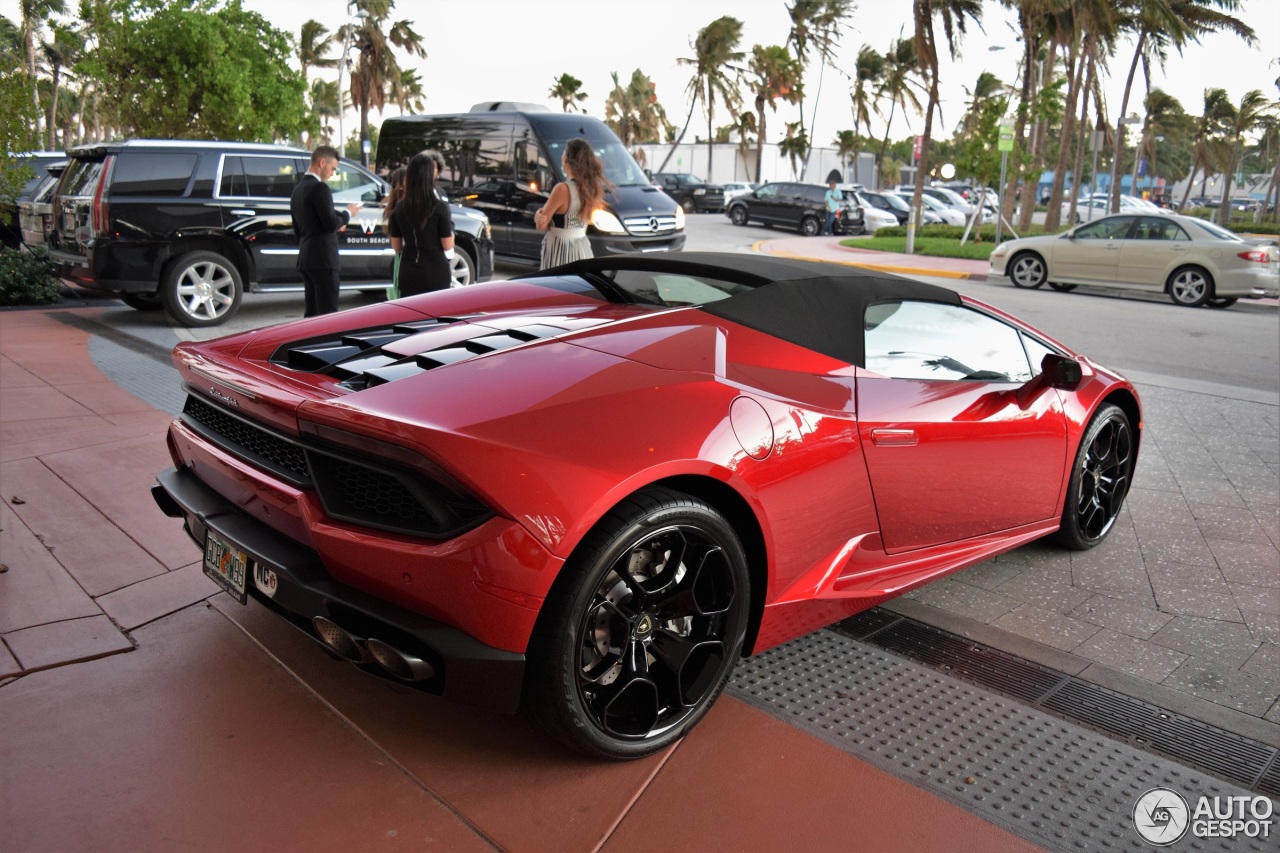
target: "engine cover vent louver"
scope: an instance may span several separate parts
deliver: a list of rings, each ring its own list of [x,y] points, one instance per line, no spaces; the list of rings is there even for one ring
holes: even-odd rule
[[[294,370],[327,375],[337,379],[340,386],[353,392],[410,377],[432,369],[544,338],[563,334],[568,330],[527,318],[442,317],[432,320],[351,332],[325,339],[310,339],[281,347],[271,358],[273,364]],[[455,329],[447,343],[430,333],[464,321],[473,323],[474,336],[460,341]],[[418,341],[405,340],[419,335],[421,349],[417,348]]]

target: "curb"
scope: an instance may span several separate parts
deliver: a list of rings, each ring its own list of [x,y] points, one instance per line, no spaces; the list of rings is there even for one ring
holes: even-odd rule
[[[889,273],[974,281],[988,281],[988,274],[961,272],[950,270],[925,268],[870,262],[864,262],[832,258],[821,258],[779,250],[762,251],[761,247],[766,243],[774,242],[774,239],[756,241],[751,247],[752,251],[760,254],[826,263],[832,263]],[[866,252],[873,250],[860,250],[839,246],[840,250]]]

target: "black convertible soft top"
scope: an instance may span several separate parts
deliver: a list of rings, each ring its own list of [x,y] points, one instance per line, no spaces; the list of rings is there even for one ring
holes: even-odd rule
[[[701,306],[700,310],[857,366],[864,366],[864,319],[867,306],[885,301],[910,300],[960,305],[960,296],[952,290],[889,274],[851,266],[740,253],[691,252],[687,253],[617,255],[583,260],[545,271],[537,275],[566,275],[631,270],[702,276],[751,286],[752,290]]]

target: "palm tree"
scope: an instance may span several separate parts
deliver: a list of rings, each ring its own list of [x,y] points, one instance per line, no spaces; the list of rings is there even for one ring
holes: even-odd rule
[[[55,150],[60,87],[63,70],[72,67],[80,58],[84,50],[84,37],[79,28],[74,25],[54,24],[52,28],[53,37],[42,45],[42,51],[50,72],[51,84],[51,95],[47,114],[47,145],[50,150]]]
[[[911,215],[908,221],[906,253],[913,254],[915,233],[919,225],[922,193],[925,175],[928,169],[928,154],[934,113],[939,104],[939,62],[938,47],[934,26],[934,17],[940,18],[951,58],[956,59],[959,40],[965,34],[966,18],[980,23],[982,8],[982,0],[913,0],[914,38],[915,51],[920,63],[926,71],[929,89],[929,97],[916,172]]]
[[[890,47],[889,51],[884,55],[884,72],[874,96],[877,114],[885,117],[879,105],[882,100],[888,100],[889,109],[884,136],[877,154],[877,176],[881,175],[891,129],[897,108],[901,106],[904,112],[911,107],[917,115],[923,115],[924,110],[917,93],[924,94],[928,91],[918,78],[920,69],[913,40],[900,37]]]
[[[332,144],[333,128],[329,121],[338,117],[340,111],[338,82],[324,80],[318,78],[312,81],[309,92],[312,109],[316,115],[321,130],[327,143]]]
[[[1197,42],[1202,35],[1220,31],[1231,31],[1251,46],[1257,41],[1253,29],[1230,13],[1240,9],[1240,0],[1132,0],[1133,11],[1127,27],[1135,33],[1135,50],[1126,82],[1119,115],[1126,116],[1136,70],[1140,61],[1146,66],[1153,58],[1163,69],[1168,53],[1171,46],[1180,53],[1187,42]],[[1117,132],[1111,170],[1111,213],[1119,210],[1119,184],[1115,179],[1124,144],[1125,130],[1122,122]]]
[[[791,166],[793,178],[795,177],[799,162],[809,149],[807,134],[801,121],[786,123],[786,136],[779,144],[779,151],[787,156]]]
[[[749,69],[751,76],[749,86],[754,95],[754,104],[756,112],[755,129],[757,144],[756,166],[754,180],[760,183],[762,171],[763,149],[766,137],[766,108],[776,113],[778,99],[794,104],[802,100],[801,68],[784,47],[775,45],[765,47],[758,44],[753,46]]]
[[[27,59],[29,76],[32,89],[32,101],[37,113],[41,112],[36,84],[37,74],[37,61],[36,52],[39,32],[49,21],[53,15],[66,13],[65,0],[19,0],[22,28],[23,43]]]
[[[836,146],[838,155],[843,165],[846,179],[852,168],[853,157],[859,150],[861,141],[855,130],[840,130],[833,141]]]
[[[398,107],[402,115],[420,113],[425,107],[426,94],[423,85],[423,81],[418,71],[410,69],[402,69],[400,78],[392,82],[389,97]]]
[[[870,90],[880,82],[885,70],[884,56],[865,43],[859,51],[855,64],[854,84],[851,93],[851,103],[854,122],[854,135],[863,127],[870,133],[870,113],[873,108],[874,96]]]
[[[371,109],[383,110],[387,101],[389,87],[401,78],[402,71],[393,53],[392,46],[397,47],[418,58],[426,58],[421,36],[413,30],[411,20],[389,21],[395,0],[353,0],[356,7],[367,15],[357,23],[346,24],[338,31],[344,42],[349,43],[361,53],[352,73],[350,87],[352,100],[360,112],[361,159],[363,164],[368,164],[369,114]]]
[[[816,50],[820,65],[819,81],[814,100],[814,120],[816,120],[817,104],[821,91],[822,75],[827,65],[835,66],[835,53],[845,21],[854,13],[854,0],[794,0],[787,8],[792,24],[787,43],[794,48],[796,59],[800,66],[800,77],[802,81],[809,64],[811,48]],[[800,102],[800,129],[805,130],[803,97]],[[805,150],[800,176],[803,180],[809,154],[809,150]]]
[[[1138,146],[1135,154],[1131,180],[1132,191],[1136,193],[1139,167],[1143,154],[1148,155],[1148,173],[1154,182],[1154,169],[1156,154],[1156,136],[1165,135],[1179,118],[1185,114],[1185,110],[1176,98],[1157,87],[1149,92],[1145,100],[1146,114]]]
[[[325,68],[337,67],[338,59],[326,57],[333,46],[333,38],[326,27],[313,19],[305,22],[300,31],[297,52],[303,79],[306,81],[310,67]]]
[[[564,73],[554,81],[554,85],[549,92],[549,97],[559,99],[562,104],[562,112],[575,112],[574,105],[587,100],[588,94],[581,91],[582,81],[568,73]],[[584,113],[585,108],[581,108]]]
[[[694,54],[692,58],[677,58],[677,64],[694,67],[694,74],[685,90],[690,99],[690,109],[681,132],[657,171],[662,172],[685,135],[698,101],[702,100],[707,111],[708,123],[708,173],[711,165],[712,127],[715,100],[719,99],[726,107],[736,111],[740,103],[737,81],[740,71],[735,64],[742,61],[744,53],[738,50],[742,31],[742,22],[731,16],[722,16],[701,29],[691,44]]]
[[[1219,224],[1226,226],[1230,214],[1229,199],[1233,177],[1237,168],[1243,143],[1243,136],[1258,127],[1265,116],[1274,111],[1275,107],[1260,90],[1255,89],[1246,93],[1236,108],[1226,128],[1228,138],[1232,144],[1231,154],[1224,175],[1222,194],[1218,215]]]
[[[615,86],[605,101],[605,121],[629,149],[637,143],[661,142],[667,139],[673,129],[656,95],[656,84],[639,69],[635,69],[627,86],[621,85],[616,71],[611,74]]]
[[[1226,126],[1233,116],[1234,108],[1225,89],[1217,88],[1205,89],[1202,115],[1196,120],[1192,168],[1183,197],[1179,205],[1180,210],[1184,208],[1189,197],[1198,171],[1203,168],[1207,176],[1214,167],[1215,162],[1210,145],[1211,138],[1225,131]]]
[[[1090,85],[1098,67],[1113,50],[1118,31],[1116,7],[1113,0],[1078,0],[1057,13],[1060,29],[1071,34],[1069,64],[1072,71],[1069,82],[1059,148],[1046,216],[1045,230],[1054,231],[1058,227],[1065,188],[1065,178],[1075,142],[1076,164],[1073,169],[1073,201],[1079,195],[1080,175],[1085,136],[1089,129],[1086,121]],[[1078,129],[1076,116],[1077,104],[1080,103]]]

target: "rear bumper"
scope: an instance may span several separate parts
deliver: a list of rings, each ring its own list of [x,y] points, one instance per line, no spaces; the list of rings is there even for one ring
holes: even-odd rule
[[[200,481],[191,472],[170,468],[160,473],[151,491],[164,514],[183,519],[185,529],[202,551],[208,530],[245,551],[251,560],[274,572],[279,585],[271,596],[256,588],[251,578],[247,584],[249,595],[323,647],[312,621],[316,616],[332,621],[360,640],[377,639],[430,662],[435,674],[424,681],[400,682],[370,659],[354,664],[370,674],[455,701],[508,714],[518,708],[524,672],[524,654],[494,649],[458,630],[334,580],[325,569],[317,553],[254,519]]]
[[[158,267],[154,255],[153,247],[141,247],[136,250],[136,257],[119,258],[112,252],[90,250],[87,255],[49,246],[49,255],[58,276],[84,288],[114,293],[155,292],[158,285]]]

